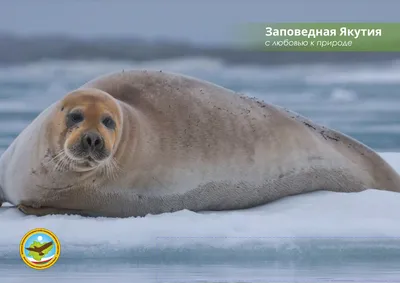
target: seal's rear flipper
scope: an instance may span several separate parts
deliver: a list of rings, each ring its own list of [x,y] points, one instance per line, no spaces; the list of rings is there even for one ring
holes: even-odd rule
[[[59,208],[45,207],[35,208],[21,204],[17,206],[18,210],[27,215],[43,216],[50,215],[78,215],[88,217],[96,217],[101,216],[94,213],[89,212],[80,210],[60,209]]]

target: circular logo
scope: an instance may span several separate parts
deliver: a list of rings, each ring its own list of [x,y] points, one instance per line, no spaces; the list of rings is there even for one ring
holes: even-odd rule
[[[46,229],[42,228],[38,228],[32,230],[25,234],[20,243],[20,255],[22,259],[29,267],[40,270],[48,268],[55,264],[59,257],[61,249],[59,240],[54,233]]]

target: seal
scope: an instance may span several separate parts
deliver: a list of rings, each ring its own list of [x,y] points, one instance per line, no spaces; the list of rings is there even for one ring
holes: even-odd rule
[[[0,159],[0,182],[2,199],[18,206],[23,213],[35,215],[60,214],[77,214],[90,216],[127,217],[178,211],[184,209],[195,211],[213,211],[243,209],[265,204],[287,196],[322,190],[341,192],[360,192],[368,188],[400,192],[400,177],[391,166],[370,148],[343,134],[315,123],[289,110],[254,99],[208,82],[177,74],[154,71],[132,70],[102,76],[86,83],[46,109],[15,139]]]

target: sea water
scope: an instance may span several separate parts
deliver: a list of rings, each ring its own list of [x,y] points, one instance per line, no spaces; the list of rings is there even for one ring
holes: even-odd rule
[[[77,216],[48,216],[40,218],[23,216],[13,206],[0,207],[0,282],[22,282],[36,280],[44,282],[283,282],[400,282],[400,194],[373,190],[355,194],[321,192],[291,197],[260,207],[242,211],[197,213],[186,211],[126,219],[85,218]],[[183,73],[210,81],[245,94],[287,107],[320,123],[351,135],[381,153],[385,159],[400,172],[400,106],[400,65],[397,61],[368,64],[257,66],[229,66],[216,59],[204,58],[187,58],[137,63],[125,61],[45,61],[0,67],[0,150],[4,151],[16,136],[46,107],[69,91],[100,74],[134,68],[145,68]],[[60,239],[62,252],[59,261],[48,270],[37,271],[25,266],[19,256],[19,242],[28,229],[44,227],[54,232]]]

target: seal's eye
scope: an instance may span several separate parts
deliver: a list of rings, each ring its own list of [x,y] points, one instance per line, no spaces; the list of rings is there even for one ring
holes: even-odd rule
[[[108,128],[110,129],[114,129],[115,128],[115,124],[114,120],[110,117],[105,117],[102,121],[103,125]]]
[[[84,120],[82,113],[76,112],[71,112],[73,113],[69,113],[67,117],[67,124],[69,127],[81,122]]]

